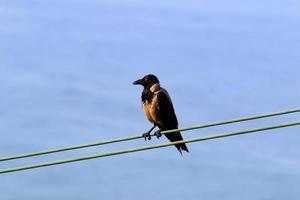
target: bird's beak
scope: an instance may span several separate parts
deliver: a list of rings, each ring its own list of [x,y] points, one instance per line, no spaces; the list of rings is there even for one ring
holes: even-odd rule
[[[140,79],[135,81],[134,80],[133,85],[143,85],[144,81],[143,83],[143,79]]]

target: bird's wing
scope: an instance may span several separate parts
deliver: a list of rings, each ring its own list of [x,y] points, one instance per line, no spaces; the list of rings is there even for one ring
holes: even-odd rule
[[[178,123],[173,106],[171,99],[168,94],[165,90],[160,90],[157,95],[158,101],[159,111],[162,123],[163,123],[163,128],[168,129],[175,129],[178,127]]]
[[[162,127],[160,127],[163,131],[165,130],[176,129],[178,128],[178,124],[177,117],[176,117],[172,102],[168,94],[165,90],[161,90],[163,91],[159,91],[157,95],[159,108],[159,112],[161,119],[162,123]],[[171,142],[183,140],[183,139],[179,131],[175,132],[166,134],[165,135]],[[189,152],[188,148],[187,148],[186,144],[182,143],[184,144],[176,144],[175,147],[180,151],[178,152],[182,153],[182,150]]]

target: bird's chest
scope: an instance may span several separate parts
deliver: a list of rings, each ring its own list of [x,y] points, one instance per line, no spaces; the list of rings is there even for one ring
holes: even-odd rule
[[[142,104],[144,112],[147,118],[151,123],[155,123],[159,125],[161,124],[161,122],[159,112],[159,107],[158,100],[156,95],[154,95],[151,100],[152,101],[147,100],[143,100]]]

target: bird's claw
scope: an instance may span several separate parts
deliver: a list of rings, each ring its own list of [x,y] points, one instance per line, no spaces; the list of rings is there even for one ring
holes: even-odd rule
[[[158,139],[162,136],[161,131],[162,130],[157,130],[154,134]]]
[[[146,141],[148,140],[146,139],[151,140],[151,137],[150,132],[147,132],[143,134],[143,136],[145,140]]]

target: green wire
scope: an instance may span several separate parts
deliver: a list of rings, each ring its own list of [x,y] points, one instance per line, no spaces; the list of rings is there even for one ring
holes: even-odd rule
[[[124,154],[142,151],[159,148],[170,146],[177,144],[188,143],[198,142],[202,141],[209,140],[226,137],[234,136],[251,133],[264,131],[268,130],[281,128],[300,125],[300,121],[295,121],[297,122],[294,122],[270,126],[240,131],[224,133],[213,135],[202,137],[173,142],[148,146],[117,151],[100,154],[93,155],[89,156],[81,157],[70,159],[51,162],[48,162],[35,165],[30,165],[14,168],[5,169],[0,171],[0,174],[2,174],[20,171],[38,168],[69,163],[99,158],[111,156]]]
[[[121,142],[139,139],[143,136],[139,135],[135,136],[119,138],[110,140],[102,141],[86,144],[77,145],[61,148],[47,150],[29,153],[12,156],[4,157],[0,158],[0,162],[11,160],[20,159],[24,158],[37,156],[42,155],[67,151],[84,148],[103,145],[108,144]],[[257,115],[240,118],[235,119],[231,120],[216,122],[184,128],[174,130],[170,130],[161,132],[162,134],[171,133],[179,131],[185,131],[211,127],[223,125],[240,122],[258,119],[283,115],[299,112],[300,112],[300,109],[292,109],[290,110],[284,111]]]

